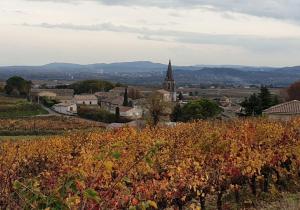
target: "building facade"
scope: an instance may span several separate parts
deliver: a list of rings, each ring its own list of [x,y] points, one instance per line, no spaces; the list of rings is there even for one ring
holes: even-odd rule
[[[119,106],[120,114],[120,116],[135,120],[142,118],[143,114],[143,109],[140,107],[131,107]],[[115,113],[115,110],[110,110],[111,113]]]
[[[98,98],[94,95],[75,95],[74,100],[77,105],[98,105]]]
[[[77,114],[77,105],[74,103],[60,103],[58,104],[57,104],[52,107],[54,111],[55,111],[62,114],[68,115],[72,115]]]

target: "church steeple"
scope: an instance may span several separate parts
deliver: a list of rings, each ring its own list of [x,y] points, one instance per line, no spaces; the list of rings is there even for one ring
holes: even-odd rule
[[[173,68],[172,70],[171,60],[169,60],[169,63],[166,75],[163,86],[166,91],[170,92],[171,100],[172,101],[176,101],[176,92],[175,81],[173,75]]]
[[[169,63],[167,73],[165,80],[166,81],[174,81],[173,72],[172,65],[171,64],[171,60],[169,60]]]

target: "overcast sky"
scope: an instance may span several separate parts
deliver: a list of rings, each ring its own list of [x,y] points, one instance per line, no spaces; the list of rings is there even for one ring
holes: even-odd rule
[[[208,64],[235,64],[261,66],[289,66],[300,65],[300,0],[294,0],[0,0],[0,65],[38,65],[53,62],[67,62],[84,64],[95,63],[146,60],[167,63],[169,58],[177,65]]]

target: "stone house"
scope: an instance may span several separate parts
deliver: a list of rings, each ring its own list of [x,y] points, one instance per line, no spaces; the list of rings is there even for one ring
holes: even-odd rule
[[[143,114],[143,109],[142,109],[138,107],[131,107],[119,106],[120,112],[120,116],[132,119],[138,119],[142,118]],[[113,113],[116,113],[114,112],[110,111]]]
[[[295,117],[300,117],[300,101],[296,100],[292,100],[294,101],[291,101],[277,105],[263,111],[263,115],[267,116],[270,119],[279,120],[283,120],[287,121]]]
[[[90,95],[86,94],[81,94],[83,95],[76,95],[74,96],[74,100],[77,105],[98,105],[98,99],[95,95],[89,94]]]
[[[116,107],[118,107],[122,106],[124,101],[124,97],[122,96],[118,96],[116,97],[108,97],[103,99],[99,99],[99,101],[101,108],[102,108],[109,111],[115,111]]]

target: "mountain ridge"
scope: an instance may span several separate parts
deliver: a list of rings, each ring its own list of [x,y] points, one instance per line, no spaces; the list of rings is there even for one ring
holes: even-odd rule
[[[6,79],[14,75],[21,76],[27,79],[36,80],[72,80],[95,79],[103,79],[134,84],[143,84],[145,85],[158,83],[163,79],[167,66],[166,64],[156,63],[148,61],[135,61],[133,62],[99,63],[91,64],[80,64],[57,62],[47,64],[39,66],[14,66],[0,67],[0,78]],[[173,65],[174,73],[177,84],[212,84],[212,83],[236,85],[247,85],[268,84],[285,86],[295,81],[300,80],[300,66],[288,67],[256,67],[236,65],[206,65],[180,66]]]

